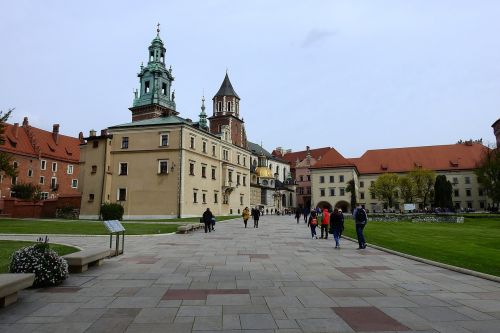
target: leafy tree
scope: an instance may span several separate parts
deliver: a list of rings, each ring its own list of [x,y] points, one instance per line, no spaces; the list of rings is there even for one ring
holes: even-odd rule
[[[382,201],[389,207],[393,207],[394,204],[395,194],[399,184],[399,178],[397,174],[391,173],[385,173],[377,178],[377,179],[371,186],[369,190],[371,194],[375,196],[378,200]]]
[[[401,194],[401,196],[405,203],[413,203],[415,195],[415,187],[413,182],[412,179],[407,176],[403,176],[399,178],[399,187]]]
[[[38,185],[34,185],[31,183],[18,183],[20,184],[12,185],[11,188],[12,196],[20,199],[29,200],[33,200],[37,201],[39,199],[38,197],[40,192],[40,188]]]
[[[431,170],[421,169],[417,168],[410,172],[408,176],[414,184],[415,188],[415,198],[420,199],[424,207],[426,207],[429,200],[430,199],[434,189],[434,185],[436,176],[435,172]]]
[[[481,160],[475,172],[478,178],[478,182],[479,182],[486,192],[488,196],[493,202],[493,206],[498,208],[500,201],[500,149],[499,148],[495,149],[486,149]]]
[[[0,151],[0,172],[4,172],[8,176],[12,178],[17,176],[17,172],[16,168],[14,168],[11,155],[5,152]],[[4,131],[5,133],[5,124],[14,109],[10,109],[6,112],[0,111],[0,146],[5,143]]]
[[[447,180],[445,175],[440,175],[436,177],[434,188],[434,203],[435,207],[446,208],[451,209],[453,205],[452,202],[452,191],[453,191],[451,182]]]
[[[350,200],[351,211],[353,211],[357,204],[356,192],[355,183],[354,179],[349,180],[346,187],[346,192],[347,192],[351,193]]]

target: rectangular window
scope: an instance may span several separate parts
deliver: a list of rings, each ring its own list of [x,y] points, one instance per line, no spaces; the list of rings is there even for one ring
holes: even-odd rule
[[[453,185],[457,185],[458,183],[458,178],[457,177],[453,177],[452,185],[453,183]]]
[[[364,192],[360,192],[360,199],[364,200],[365,197]]]
[[[159,160],[158,163],[158,173],[161,174],[168,174],[168,160]]]
[[[46,160],[41,160],[40,163],[41,163],[40,165],[40,169],[42,170],[46,170]]]
[[[74,169],[73,165],[68,165],[67,168],[67,174],[73,174]]]
[[[197,203],[197,192],[193,192],[193,203]]]
[[[229,154],[228,150],[225,150],[224,148],[223,153],[223,159],[227,161],[229,160]]]
[[[127,192],[126,188],[119,188],[118,191],[118,196],[117,200],[120,201],[126,201],[127,196]]]
[[[232,175],[233,173],[230,169],[228,172],[228,181],[231,182],[232,182]]]
[[[41,192],[40,195],[41,195],[40,198],[42,200],[47,200],[48,198],[48,194],[50,193],[46,192]]]
[[[194,176],[194,163],[191,162],[189,168],[189,175],[190,175]]]
[[[240,159],[241,157],[239,153],[237,156],[237,164],[240,164]]]
[[[206,204],[206,194],[204,193],[202,193],[202,200],[203,204]]]
[[[72,179],[71,187],[73,188],[77,188],[78,186],[78,180],[76,179]]]
[[[215,156],[216,156],[216,147],[214,144],[212,147],[212,155]]]
[[[344,177],[345,176],[341,175],[339,177],[339,182],[343,183],[344,181]]]
[[[206,166],[202,166],[202,178],[206,178]]]
[[[456,189],[454,191],[454,196],[457,197],[459,196],[459,191],[460,190]]]
[[[468,209],[472,209],[473,207],[472,206],[472,202],[468,201],[467,203],[467,207]]]
[[[168,146],[169,142],[169,135],[167,134],[161,134],[160,137],[160,146],[164,147]]]
[[[471,189],[466,189],[466,196],[469,197],[471,196],[471,191],[472,193]]]
[[[145,94],[149,93],[150,89],[150,81],[145,81],[144,86],[144,93],[147,93]]]
[[[129,138],[127,137],[122,137],[122,141],[121,146],[122,149],[128,149],[129,143]]]
[[[320,190],[320,196],[323,197],[325,196],[325,190],[326,189],[322,188]]]
[[[308,181],[312,180],[310,179],[310,175],[307,175],[307,181]]]
[[[203,153],[207,153],[207,144],[204,140],[202,144],[202,149]]]
[[[345,195],[345,189],[344,188],[340,188],[339,190],[340,194],[338,195],[343,196]]]
[[[28,169],[28,175],[27,173],[28,177],[32,177],[33,175],[33,170],[32,169]]]
[[[57,162],[52,162],[52,172],[57,172]]]
[[[334,176],[330,176],[329,179],[330,183],[334,183]]]
[[[216,179],[216,169],[214,168],[212,168],[212,172],[211,173],[213,181],[214,180]]]
[[[324,183],[324,180],[325,182],[324,176],[320,176],[320,183]]]
[[[246,156],[244,156],[243,159],[243,165],[246,166]]]
[[[306,194],[310,195],[311,193],[311,187],[306,187]]]
[[[218,194],[216,193],[214,193],[214,203],[218,203]]]
[[[334,188],[330,188],[330,196],[335,196],[335,189]]]
[[[128,173],[128,163],[119,163],[119,175],[127,175]]]
[[[243,176],[243,186],[246,186],[246,176]]]
[[[39,184],[43,185],[45,183],[44,178],[44,176],[41,176],[39,180]]]
[[[465,184],[470,184],[471,180],[470,181],[470,177],[465,177]]]
[[[91,173],[94,174],[97,172],[97,166],[96,165],[92,165],[91,169]]]
[[[301,181],[303,181],[303,177],[301,174],[299,177],[300,182]]]
[[[167,85],[166,83],[162,83],[162,95],[167,95]]]
[[[51,183],[50,188],[53,190],[57,190],[57,179],[56,177],[52,177],[51,179]]]
[[[360,188],[364,188],[364,181],[361,181],[359,182]]]
[[[240,175],[238,174],[236,179],[237,185],[238,187],[240,184]]]
[[[244,195],[241,195],[240,198],[240,205],[243,205],[244,201]]]
[[[193,149],[195,148],[195,139],[194,137],[190,137],[190,148]]]
[[[16,185],[17,183],[17,177],[15,176],[11,178],[11,183],[12,185]]]

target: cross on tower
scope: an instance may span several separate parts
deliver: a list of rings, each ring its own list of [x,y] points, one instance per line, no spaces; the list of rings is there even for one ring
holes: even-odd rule
[[[157,32],[159,35],[160,29],[160,23],[158,23],[157,26]]]

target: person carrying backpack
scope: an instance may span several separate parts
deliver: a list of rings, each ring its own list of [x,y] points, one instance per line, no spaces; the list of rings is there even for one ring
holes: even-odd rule
[[[359,246],[358,249],[365,249],[366,247],[366,242],[365,238],[363,234],[363,230],[366,225],[367,221],[367,214],[364,208],[360,205],[354,210],[353,215],[355,221],[357,237]]]
[[[309,226],[311,230],[311,234],[313,239],[317,239],[316,228],[318,224],[317,216],[315,211],[311,211],[311,212],[308,223],[308,228]]]
[[[335,241],[335,247],[336,249],[340,249],[340,240],[342,232],[344,229],[344,217],[341,209],[335,208],[333,213],[331,214],[330,219],[330,233],[332,233]]]

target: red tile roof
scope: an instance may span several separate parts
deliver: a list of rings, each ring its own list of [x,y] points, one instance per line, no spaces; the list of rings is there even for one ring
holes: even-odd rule
[[[39,154],[43,157],[50,158],[75,163],[79,163],[79,146],[80,142],[78,138],[70,137],[58,133],[57,143],[54,139],[55,137],[52,132],[33,127],[28,125],[18,126],[16,132],[16,126],[11,124],[6,123],[4,135],[5,139],[5,144],[0,146],[0,150],[14,154],[18,154],[30,156],[37,158]]]
[[[340,167],[353,167],[355,166],[352,162],[345,158],[337,151],[333,148],[330,148],[317,162],[312,168],[317,169],[323,168]]]
[[[348,160],[355,165],[361,174],[373,174],[389,172],[407,172],[419,167],[426,169],[438,171],[463,170],[474,169],[482,157],[482,154],[489,148],[477,143],[470,144],[459,144],[413,147],[370,150],[366,151],[360,158],[352,158]]]
[[[306,158],[308,151],[304,150],[305,151],[301,151],[288,153],[280,157],[289,163],[293,166],[294,166],[297,160],[301,161]],[[318,159],[318,157],[323,156],[329,149],[330,151],[330,147],[323,147],[325,148],[310,149],[309,152],[313,158]]]

